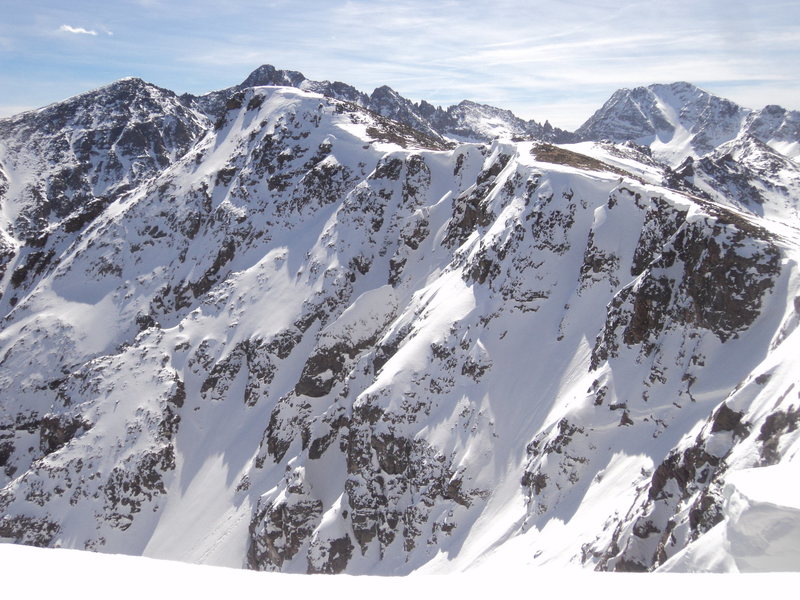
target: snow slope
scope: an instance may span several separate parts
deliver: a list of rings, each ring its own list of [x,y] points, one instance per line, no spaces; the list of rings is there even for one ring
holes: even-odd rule
[[[38,594],[69,599],[107,598],[109,593],[124,599],[156,594],[163,597],[188,596],[201,599],[235,596],[258,596],[268,589],[270,594],[330,598],[373,597],[378,596],[392,600],[417,595],[457,595],[464,598],[482,598],[498,593],[510,595],[533,586],[542,593],[551,594],[563,593],[566,586],[570,593],[581,596],[599,594],[623,599],[640,597],[643,585],[648,588],[648,594],[655,599],[695,594],[723,594],[750,598],[766,586],[787,589],[797,584],[798,574],[744,575],[726,578],[709,575],[692,575],[660,574],[647,577],[631,574],[566,573],[555,571],[504,572],[501,577],[487,577],[464,574],[445,577],[417,576],[402,578],[370,577],[309,577],[271,573],[256,573],[230,569],[208,567],[117,555],[99,555],[66,550],[47,550],[0,544],[0,559],[10,577],[6,581],[6,590],[12,597],[27,596],[34,590]]]

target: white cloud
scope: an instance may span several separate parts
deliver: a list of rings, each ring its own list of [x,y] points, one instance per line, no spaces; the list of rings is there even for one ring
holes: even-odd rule
[[[4,118],[16,115],[25,111],[32,110],[33,107],[24,105],[0,105],[0,118]]]
[[[75,27],[68,25],[64,24],[59,27],[59,31],[68,33],[85,35],[98,36],[97,32],[94,30],[88,30],[84,28],[80,27]]]

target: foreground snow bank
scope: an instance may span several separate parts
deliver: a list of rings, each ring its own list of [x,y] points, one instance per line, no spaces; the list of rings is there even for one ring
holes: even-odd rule
[[[762,468],[746,469],[730,474],[725,490],[724,520],[705,536],[690,545],[661,568],[666,571],[750,572],[771,571],[800,571],[800,470],[800,461],[788,462]]]
[[[547,570],[530,570],[499,578],[488,575],[412,576],[399,578],[375,577],[286,575],[205,566],[120,555],[106,555],[65,549],[53,550],[6,544],[0,544],[0,569],[3,573],[4,597],[106,598],[179,597],[189,598],[252,597],[260,593],[276,597],[290,593],[295,597],[320,597],[325,599],[363,597],[397,598],[428,597],[484,598],[521,590],[535,590],[540,594],[568,592],[569,597],[613,597],[617,600],[642,597],[643,589],[650,600],[690,596],[753,597],[767,585],[778,586],[789,589],[800,584],[800,573],[738,575],[620,574]]]

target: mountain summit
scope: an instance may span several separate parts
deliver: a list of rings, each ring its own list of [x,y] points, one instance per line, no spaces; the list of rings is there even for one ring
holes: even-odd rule
[[[614,142],[634,141],[639,144],[649,146],[661,157],[672,162],[679,162],[688,156],[704,156],[723,144],[743,135],[751,135],[765,143],[796,155],[796,149],[787,147],[786,141],[799,139],[793,132],[800,121],[800,113],[786,111],[778,107],[767,107],[759,112],[741,107],[730,101],[708,93],[689,83],[678,82],[669,85],[657,84],[631,89],[620,89],[586,122],[574,132],[579,140],[596,140],[607,139]]]

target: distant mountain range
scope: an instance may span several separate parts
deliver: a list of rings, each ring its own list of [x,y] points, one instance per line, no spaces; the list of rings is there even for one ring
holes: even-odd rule
[[[620,89],[585,123],[574,132],[554,128],[547,121],[543,124],[518,118],[510,111],[465,100],[447,108],[436,107],[425,101],[414,103],[387,86],[381,86],[368,95],[345,83],[309,80],[300,72],[275,69],[272,65],[263,65],[251,73],[240,85],[201,96],[183,95],[182,99],[213,119],[224,109],[225,101],[233,92],[260,85],[289,86],[356,104],[380,115],[405,124],[430,136],[462,142],[486,142],[496,138],[534,139],[558,143],[589,141],[635,142],[683,158],[689,155],[703,156],[724,143],[746,136],[751,136],[792,159],[800,153],[800,113],[772,105],[758,111],[741,107],[730,101],[710,94],[689,83],[658,84],[631,89]]]
[[[543,125],[518,118],[509,111],[465,100],[444,110],[425,101],[414,103],[387,86],[378,87],[369,95],[345,83],[307,80],[303,74],[296,71],[279,70],[270,65],[263,65],[254,71],[239,85],[201,96],[183,95],[183,99],[203,113],[213,117],[220,114],[226,100],[233,92],[256,86],[271,85],[288,86],[321,94],[325,96],[353,103],[385,117],[405,124],[423,133],[442,139],[474,142],[491,140],[495,137],[513,137],[545,139],[552,141],[566,141],[572,138],[570,133],[553,127],[547,123]]]
[[[657,84],[639,88],[618,90],[594,115],[575,132],[576,138],[581,141],[605,139],[615,142],[633,141],[651,147],[658,154],[683,156],[687,155],[704,156],[726,143],[749,136],[792,158],[800,154],[800,111],[791,111],[772,105],[758,111],[743,108],[730,101],[710,94],[689,83],[681,82],[668,85]]]

